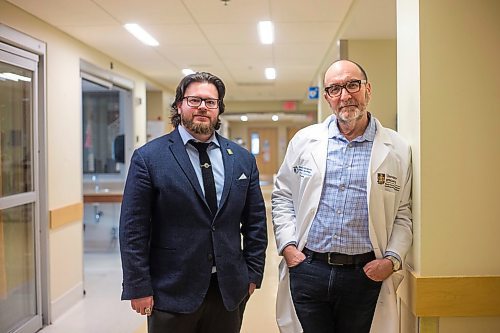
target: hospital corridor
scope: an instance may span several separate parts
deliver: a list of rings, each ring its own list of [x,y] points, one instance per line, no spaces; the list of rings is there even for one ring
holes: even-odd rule
[[[264,248],[263,210],[256,184],[260,182],[266,205],[268,242],[262,286],[249,298],[243,318],[242,333],[302,333],[300,327],[315,331],[334,325],[350,327],[354,314],[339,305],[331,317],[312,309],[308,297],[333,302],[339,296],[365,318],[355,323],[378,333],[500,333],[500,258],[499,245],[500,131],[500,0],[0,0],[0,333],[147,333],[147,318],[134,312],[129,301],[120,301],[123,292],[143,313],[151,310],[153,292],[158,308],[208,317],[224,316],[225,329],[232,330],[240,324],[236,312],[222,311],[205,316],[222,308],[215,286],[219,287],[229,308],[236,308],[246,294],[247,280],[260,282]],[[280,287],[275,236],[292,269],[282,266]],[[347,265],[357,270],[343,280],[329,270]],[[271,218],[271,194],[275,186],[275,232]],[[279,327],[275,319],[278,287],[280,292]],[[345,293],[329,293],[340,279]],[[126,268],[123,287],[120,239]],[[160,329],[170,320],[167,314],[157,321]],[[316,266],[299,265],[307,255]],[[239,247],[242,234],[246,240],[244,253]],[[121,207],[127,211],[120,229]],[[220,280],[209,278],[218,269]],[[296,303],[289,299],[291,287]],[[186,327],[197,321],[185,320]]]
[[[103,252],[88,252],[84,254],[84,277],[85,295],[83,299],[69,309],[51,325],[41,330],[40,333],[147,333],[147,326],[145,316],[141,316],[131,309],[129,301],[120,301],[122,275],[118,247]],[[254,292],[246,307],[241,333],[279,333],[275,318],[275,305],[278,282],[278,265],[281,258],[277,255],[272,228],[271,217],[271,206],[270,197],[273,185],[262,185],[262,191],[266,205],[269,243],[266,254],[266,263],[262,287]]]

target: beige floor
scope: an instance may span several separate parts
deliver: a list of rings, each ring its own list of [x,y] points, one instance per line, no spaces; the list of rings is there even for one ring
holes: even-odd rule
[[[264,278],[261,289],[257,290],[251,297],[246,309],[241,333],[279,333],[275,319],[275,305],[278,282],[278,266],[280,258],[277,254],[271,219],[271,206],[270,197],[272,186],[266,184],[262,189],[266,203],[268,228],[268,234],[269,244],[267,250]]]
[[[147,333],[145,318],[138,315],[130,309],[129,303],[120,301],[121,277],[120,261],[118,252],[112,253],[86,253],[84,259],[85,265],[85,285],[86,295],[84,299],[70,309],[52,324],[42,329],[39,333]],[[275,320],[275,304],[278,276],[277,270],[279,259],[277,255],[272,228],[270,209],[270,198],[271,186],[267,185],[262,188],[267,208],[269,244],[267,252],[266,265],[262,287],[253,294],[247,305],[241,333],[279,333]]]

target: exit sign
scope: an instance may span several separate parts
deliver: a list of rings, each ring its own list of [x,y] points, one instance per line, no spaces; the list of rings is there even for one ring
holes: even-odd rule
[[[296,111],[297,109],[297,102],[295,101],[285,101],[284,103],[283,101],[282,109],[285,111]]]

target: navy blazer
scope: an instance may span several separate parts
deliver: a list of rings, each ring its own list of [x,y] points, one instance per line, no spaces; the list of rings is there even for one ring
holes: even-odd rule
[[[248,293],[249,282],[254,282],[259,288],[262,281],[267,243],[266,213],[259,182],[259,176],[254,156],[235,143],[216,134],[220,145],[224,167],[224,187],[216,216],[211,213],[178,130],[176,129],[170,133],[148,143],[135,151],[132,157],[124,191],[120,220],[120,245],[123,273],[123,300],[154,296],[154,307],[160,310],[178,313],[193,313],[201,304],[209,287],[214,254],[219,285],[225,307],[230,311],[235,310]]]

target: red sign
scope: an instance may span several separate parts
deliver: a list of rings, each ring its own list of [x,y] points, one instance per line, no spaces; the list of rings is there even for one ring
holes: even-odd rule
[[[297,109],[297,102],[295,101],[284,101],[282,107],[284,111],[296,111]]]

